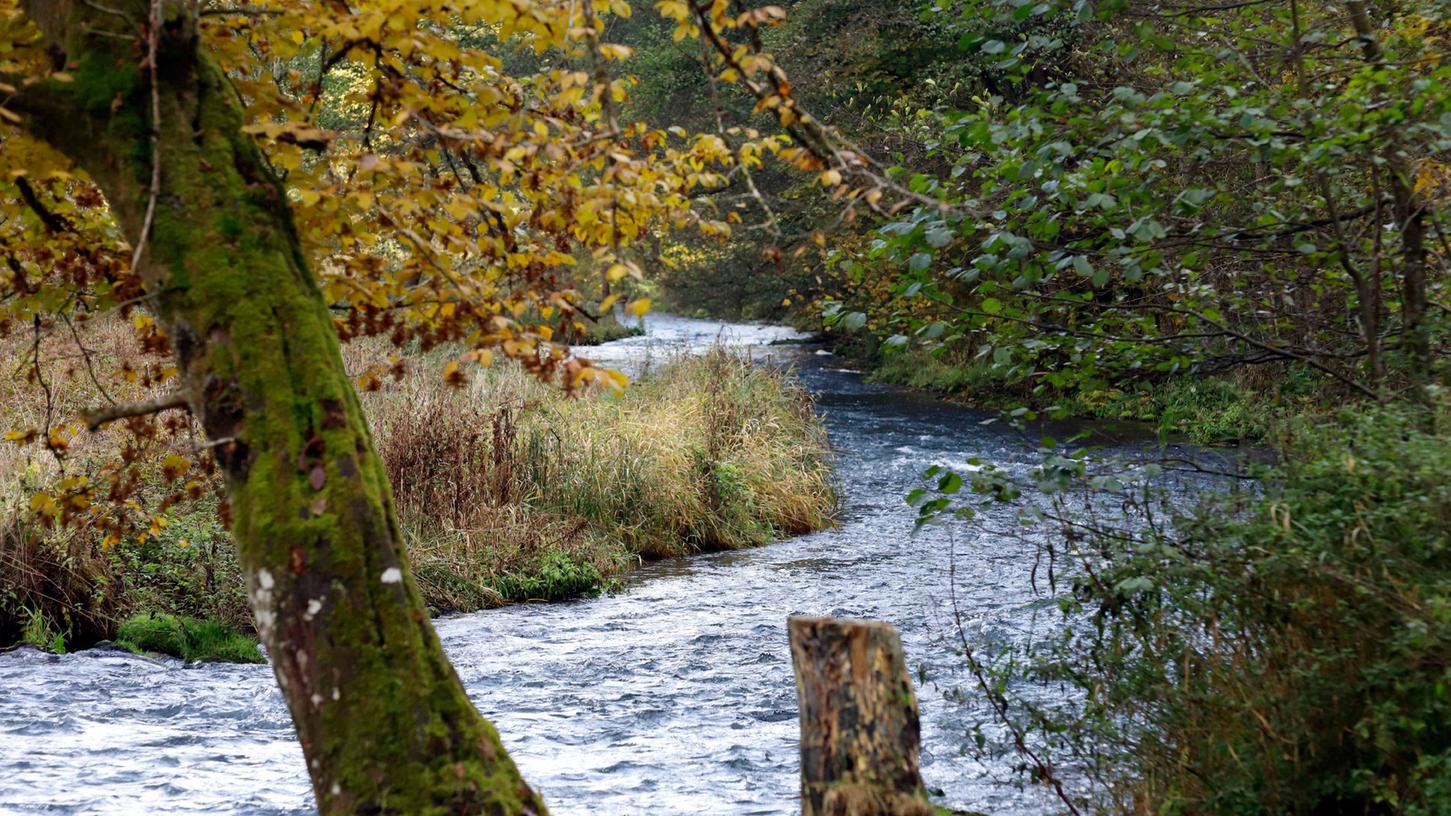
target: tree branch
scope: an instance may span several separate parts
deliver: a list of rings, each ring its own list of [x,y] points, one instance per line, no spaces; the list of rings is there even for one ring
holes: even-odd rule
[[[147,65],[150,77],[151,123],[150,141],[151,145],[151,172],[148,199],[142,226],[134,246],[131,261],[131,269],[136,272],[143,256],[154,217],[161,186],[160,137],[161,124],[159,79],[157,62],[161,16],[161,0],[151,0],[150,5],[147,32]]]
[[[150,415],[172,409],[184,409],[190,411],[190,406],[185,394],[178,391],[145,402],[107,406],[87,413],[85,417],[89,431],[98,431],[101,426],[120,419]]]
[[[64,232],[70,229],[69,223],[62,217],[50,211],[40,199],[33,187],[25,176],[17,176],[12,180],[20,192],[22,200],[37,216],[49,232],[54,233]]]

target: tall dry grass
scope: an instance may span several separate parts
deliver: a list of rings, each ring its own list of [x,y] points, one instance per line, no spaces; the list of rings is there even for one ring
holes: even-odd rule
[[[514,600],[535,591],[552,598],[573,594],[642,560],[763,544],[774,538],[827,526],[835,501],[828,442],[809,396],[789,377],[718,349],[703,357],[676,359],[617,396],[597,393],[570,398],[511,366],[492,370],[460,389],[442,388],[426,379],[412,379],[383,394],[369,395],[367,409],[402,517],[411,530],[418,573],[427,584],[440,559],[450,560],[449,577],[470,574]]]

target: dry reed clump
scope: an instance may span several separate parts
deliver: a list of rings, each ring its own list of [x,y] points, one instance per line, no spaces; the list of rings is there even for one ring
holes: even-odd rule
[[[586,517],[610,526],[631,554],[651,558],[758,545],[778,535],[801,533],[828,525],[835,501],[828,442],[808,394],[789,377],[717,348],[703,357],[679,357],[629,387],[621,397],[561,401],[521,422],[536,502],[559,512]]]
[[[23,642],[60,651],[68,646],[88,645],[110,637],[125,613],[122,597],[112,590],[119,580],[115,565],[98,550],[94,539],[86,537],[84,530],[60,535],[40,529],[18,513],[0,519],[0,646]]]
[[[390,392],[367,396],[366,406],[407,539],[414,570],[428,605],[441,612],[465,611],[499,605],[510,600],[556,599],[590,591],[622,566],[606,543],[591,535],[588,520],[566,517],[535,508],[524,501],[531,488],[522,477],[517,422],[526,392],[550,399],[554,395],[522,372],[501,372],[488,377],[483,388],[454,389],[428,378],[411,378]]]
[[[589,591],[638,560],[762,544],[779,535],[801,533],[828,525],[835,501],[828,442],[808,395],[788,377],[718,349],[703,357],[676,359],[617,395],[595,393],[569,398],[510,365],[492,369],[459,390],[420,377],[366,398],[366,407],[392,484],[419,578],[431,603],[443,610],[477,607],[504,600],[565,597]]]

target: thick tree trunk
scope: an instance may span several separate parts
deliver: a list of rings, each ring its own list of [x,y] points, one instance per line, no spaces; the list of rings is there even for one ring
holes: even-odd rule
[[[932,816],[936,811],[929,803],[919,772],[920,729],[917,706],[900,639],[892,626],[881,622],[795,617],[787,623],[800,704],[802,811],[805,816]]]
[[[143,275],[152,304],[176,351],[187,403],[206,429],[225,475],[234,533],[258,627],[299,734],[321,813],[543,814],[543,803],[521,778],[491,725],[476,712],[441,648],[409,570],[388,484],[340,357],[334,326],[299,246],[283,189],[242,127],[238,96],[197,39],[193,3],[167,2],[161,29],[158,68],[160,187]],[[139,235],[151,195],[153,88],[137,61],[136,37],[148,18],[147,0],[27,0],[26,8],[75,77],[72,83],[43,82],[25,88],[17,105],[29,114],[32,131],[69,155],[100,184],[126,234]]]

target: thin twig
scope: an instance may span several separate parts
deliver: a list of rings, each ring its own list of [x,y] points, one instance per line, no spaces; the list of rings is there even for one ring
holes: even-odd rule
[[[69,329],[83,360],[89,376],[91,380],[108,403],[113,406],[117,404],[100,380],[95,372],[91,355],[91,350],[84,345],[74,324],[66,313],[61,313],[61,317]]]
[[[1039,756],[1027,743],[1027,735],[1010,717],[1005,696],[999,693],[987,679],[983,665],[978,659],[967,638],[961,610],[955,589],[956,555],[954,546],[949,554],[949,595],[956,632],[970,670],[980,689],[986,696],[999,722],[1011,733],[1017,751],[1033,763],[1041,781],[1048,783],[1073,816],[1081,816],[1081,813],[1055,773],[1048,761]]]
[[[159,91],[159,73],[157,63],[161,17],[161,0],[151,0],[147,37],[148,55],[147,59],[151,83],[151,130],[152,162],[149,198],[141,230],[135,244],[131,260],[131,268],[134,272],[138,269],[152,225],[161,185],[160,134],[161,123]]]
[[[59,449],[52,441],[51,431],[54,426],[54,396],[50,385],[45,378],[41,363],[41,350],[42,330],[40,314],[33,315],[34,337],[32,351],[32,365],[35,376],[45,395],[46,409],[45,414],[44,445],[55,459],[62,473],[65,473],[64,457]]]

